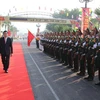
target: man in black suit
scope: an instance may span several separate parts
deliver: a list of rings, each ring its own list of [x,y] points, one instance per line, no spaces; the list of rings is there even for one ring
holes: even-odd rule
[[[8,36],[8,32],[6,31],[3,32],[3,37],[0,38],[0,50],[2,62],[3,66],[3,70],[5,70],[5,73],[8,73],[9,64],[10,56],[12,55],[13,51],[12,42],[10,38]]]

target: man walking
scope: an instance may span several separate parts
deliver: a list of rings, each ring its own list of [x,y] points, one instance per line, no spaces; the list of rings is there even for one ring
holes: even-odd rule
[[[10,38],[8,36],[8,32],[6,31],[3,32],[3,37],[0,38],[0,50],[2,62],[3,66],[3,70],[5,70],[5,73],[9,73],[8,72],[9,65],[10,55],[12,55],[13,51],[12,42]]]

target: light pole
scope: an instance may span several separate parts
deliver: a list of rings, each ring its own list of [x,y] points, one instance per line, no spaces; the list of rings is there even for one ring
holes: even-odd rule
[[[36,39],[36,45],[38,49],[40,44],[40,43],[39,39],[40,40],[39,36],[40,28],[41,25],[39,23],[35,26],[37,26],[37,30]]]
[[[40,31],[40,27],[41,25],[39,23],[36,25],[37,29],[37,33],[38,35]]]
[[[92,1],[94,0],[79,0],[79,2],[84,3],[85,1],[85,8],[87,8],[87,3]]]

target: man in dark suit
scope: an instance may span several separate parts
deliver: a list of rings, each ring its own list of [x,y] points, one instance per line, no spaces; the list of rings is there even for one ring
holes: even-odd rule
[[[9,64],[10,56],[12,55],[13,51],[12,42],[10,38],[8,36],[8,32],[6,31],[3,32],[3,37],[0,38],[0,50],[2,62],[3,66],[3,70],[5,70],[5,73],[8,73]]]

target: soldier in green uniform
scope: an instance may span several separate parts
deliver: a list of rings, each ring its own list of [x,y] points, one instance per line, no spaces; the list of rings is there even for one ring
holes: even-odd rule
[[[60,38],[60,34],[59,32],[57,38],[56,42],[56,46],[55,51],[56,59],[59,60],[60,60],[59,53],[59,48]]]
[[[90,41],[89,46],[87,54],[87,65],[88,77],[84,78],[87,79],[89,81],[93,81],[94,77],[94,58],[96,54],[97,46],[97,39],[95,38],[91,40]]]
[[[68,60],[68,68],[73,68],[73,54],[72,49],[73,43],[72,42],[72,38],[70,36],[70,39],[68,43],[68,54],[67,52]]]
[[[78,47],[81,41],[80,38],[77,38],[74,46],[75,49],[74,50],[73,60],[74,64],[72,65],[74,65],[72,71],[77,72],[79,69],[79,54]]]
[[[62,65],[68,65],[68,54],[67,56],[68,51],[68,47],[69,37],[67,36],[67,32],[65,30],[65,34],[64,38],[65,36],[64,40],[63,49],[63,54],[64,64]]]
[[[61,33],[59,45],[59,51],[60,63],[64,63],[64,56],[63,52],[64,44],[64,33],[62,31]]]
[[[89,39],[87,37],[84,42],[84,37],[82,43],[79,47],[79,51],[80,59],[80,72],[76,75],[84,76],[85,75],[86,65],[86,55],[89,43]]]

